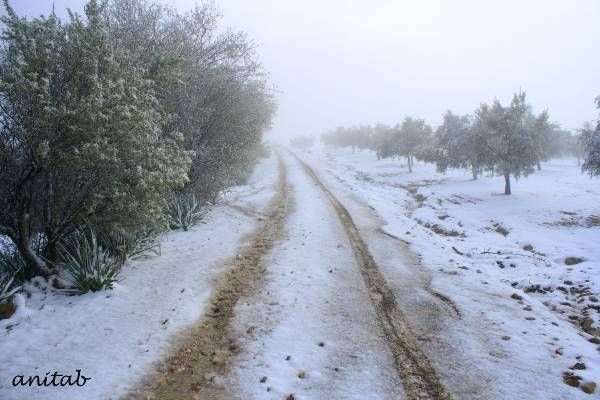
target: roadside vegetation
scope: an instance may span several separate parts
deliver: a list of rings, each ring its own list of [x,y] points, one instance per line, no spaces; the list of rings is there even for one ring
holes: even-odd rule
[[[263,132],[269,128],[275,109],[272,90],[251,42],[243,32],[219,29],[220,15],[212,2],[202,3],[187,13],[144,0],[88,1],[83,16],[69,11],[69,17],[62,21],[55,13],[32,19],[19,17],[5,0],[0,54],[0,302],[9,302],[23,281],[39,276],[61,282],[81,293],[109,288],[119,280],[120,267],[132,258],[151,252],[159,253],[159,237],[170,229],[189,229],[203,218],[207,206],[216,202],[224,189],[246,181],[256,160],[267,152],[262,141]]]

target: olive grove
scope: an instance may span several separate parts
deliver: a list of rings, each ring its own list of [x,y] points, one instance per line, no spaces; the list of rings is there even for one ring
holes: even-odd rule
[[[408,117],[394,127],[379,123],[373,126],[341,127],[321,135],[321,140],[325,146],[340,147],[365,148],[375,151],[378,159],[387,158],[405,157],[408,172],[412,172],[415,159],[435,164],[438,171],[445,172],[450,169],[468,169],[475,180],[483,171],[504,177],[505,182],[504,193],[511,194],[511,178],[525,176],[541,168],[541,163],[555,157],[565,155],[581,156],[582,148],[578,138],[550,121],[549,113],[544,111],[536,115],[526,100],[526,93],[516,93],[509,105],[505,106],[495,99],[491,104],[482,103],[471,115],[458,115],[449,111],[445,113],[441,124],[435,131],[421,119]],[[582,135],[588,144],[586,148],[593,148],[593,130],[587,129],[588,134]],[[584,169],[593,171],[592,163],[583,164]],[[588,150],[586,160],[594,158]]]

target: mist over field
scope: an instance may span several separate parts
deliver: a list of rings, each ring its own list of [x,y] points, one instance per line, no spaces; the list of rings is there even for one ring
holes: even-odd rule
[[[363,1],[330,0],[326,1],[221,0],[214,2],[223,14],[223,26],[244,30],[258,47],[260,58],[278,90],[279,109],[269,138],[286,138],[299,134],[318,134],[332,127],[370,122],[394,123],[408,115],[423,118],[433,125],[440,124],[443,113],[449,109],[462,114],[474,109],[481,103],[497,99],[509,101],[513,93],[520,90],[527,91],[535,110],[550,109],[554,121],[567,129],[574,129],[595,118],[593,99],[600,93],[600,57],[597,50],[597,17],[600,13],[600,4],[595,0],[569,1],[520,1],[484,2],[472,0],[446,1],[387,0]],[[48,12],[53,2],[49,0],[19,0],[13,5],[18,12],[34,15]],[[54,1],[56,11],[60,12],[67,7],[82,11],[83,0]],[[192,0],[171,0],[163,2],[184,11],[194,6]]]

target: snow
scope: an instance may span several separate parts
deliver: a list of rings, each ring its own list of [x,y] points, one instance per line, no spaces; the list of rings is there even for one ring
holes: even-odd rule
[[[366,151],[327,150],[323,153],[303,154],[355,217],[360,203],[368,205],[382,221],[384,232],[409,243],[412,250],[419,255],[424,273],[429,277],[431,289],[451,299],[461,313],[460,319],[447,317],[445,330],[428,353],[450,388],[460,388],[468,377],[475,377],[488,398],[555,399],[591,397],[563,383],[563,372],[569,371],[583,378],[582,382],[600,381],[600,357],[595,345],[587,341],[591,337],[570,320],[570,316],[581,318],[586,305],[596,306],[600,288],[600,249],[597,245],[600,229],[596,216],[600,215],[597,199],[600,194],[600,182],[582,174],[574,159],[561,159],[544,163],[542,171],[513,182],[513,196],[502,196],[503,178],[485,176],[473,182],[468,171],[451,171],[446,175],[437,173],[432,165],[417,164],[413,173],[408,173],[403,161],[377,160],[374,153]],[[398,266],[377,261],[391,283],[397,282]],[[377,248],[376,241],[369,241],[370,251],[381,258],[385,250]],[[464,368],[444,374],[458,356]],[[568,257],[583,257],[585,262],[569,266],[563,261]],[[589,308],[588,314],[598,326],[600,312]],[[586,370],[569,370],[577,362],[586,363]],[[416,329],[422,324],[417,315],[409,315]],[[499,225],[509,232],[506,236],[496,231]],[[458,389],[462,399],[469,396],[465,389]],[[527,289],[538,284],[543,292]],[[522,297],[521,302],[511,298],[514,293]],[[589,288],[589,293],[577,293],[583,288]],[[533,246],[533,251],[523,250],[526,245]]]
[[[288,180],[292,185],[291,196],[293,200],[292,211],[287,221],[285,237],[264,257],[267,270],[265,286],[257,295],[238,304],[232,330],[244,351],[235,361],[236,367],[230,380],[237,387],[239,399],[283,399],[292,394],[298,399],[364,399],[367,392],[370,399],[402,398],[402,388],[386,343],[379,329],[372,329],[376,319],[348,240],[334,210],[326,197],[289,154],[284,154],[288,170]],[[267,378],[264,383],[259,382],[263,376]],[[304,378],[297,376],[303,371]]]
[[[582,382],[600,382],[600,353],[579,324],[586,312],[596,328],[599,324],[600,250],[597,245],[600,229],[600,180],[583,175],[573,159],[561,159],[542,164],[542,171],[513,182],[513,195],[503,196],[503,178],[484,176],[473,182],[468,171],[452,171],[442,176],[431,166],[417,163],[410,175],[402,161],[377,159],[371,151],[298,152],[349,211],[402,309],[414,334],[454,399],[598,399],[563,383],[563,372],[582,376]],[[167,355],[179,333],[201,317],[218,275],[257,226],[275,192],[277,169],[275,157],[262,161],[248,184],[230,190],[222,203],[211,210],[205,222],[189,232],[172,232],[163,239],[161,256],[134,261],[124,267],[122,280],[114,290],[68,297],[39,278],[25,286],[27,296],[17,295],[18,311],[10,320],[0,321],[0,399],[42,398],[47,399],[118,399],[150,372],[154,363]],[[238,302],[230,332],[240,344],[230,376],[218,377],[242,399],[282,399],[293,393],[297,399],[374,399],[401,398],[405,395],[347,238],[328,199],[290,155],[284,152],[292,204],[284,233],[264,257],[264,284],[255,294]],[[78,369],[91,380],[83,387],[13,388],[10,382],[15,375],[75,374]],[[584,262],[566,266],[566,257],[581,257]],[[569,369],[577,362],[585,363],[585,370]]]
[[[176,334],[200,318],[217,276],[224,268],[226,259],[236,254],[236,250],[256,227],[259,213],[263,211],[275,193],[273,186],[277,179],[276,159],[272,157],[260,162],[248,185],[233,188],[226,195],[223,203],[212,208],[204,222],[187,232],[171,232],[164,237],[161,247],[161,255],[131,262],[122,269],[123,280],[112,290],[76,296],[68,296],[55,289],[49,288],[44,279],[38,279],[26,286],[27,299],[18,296],[20,308],[11,319],[0,321],[0,399],[42,398],[47,399],[111,399],[120,397],[150,371],[153,363],[165,356]],[[75,375],[78,368],[84,376],[93,378],[83,387],[12,387],[12,378],[16,375],[44,375],[56,371],[61,374]]]

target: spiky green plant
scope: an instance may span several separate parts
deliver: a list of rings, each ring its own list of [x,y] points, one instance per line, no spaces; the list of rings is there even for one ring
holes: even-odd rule
[[[205,208],[201,202],[192,194],[183,194],[179,195],[174,195],[168,202],[167,213],[169,221],[169,225],[171,229],[182,229],[186,231],[201,221],[206,213]]]
[[[147,254],[152,253],[159,256],[160,250],[160,244],[158,236],[155,232],[141,231],[131,231],[121,228],[114,228],[100,231],[98,235],[98,239],[102,247],[108,251],[110,255],[118,260],[122,263],[126,262],[130,259],[135,259]]]
[[[13,276],[14,284],[22,284],[28,279],[27,272],[27,267],[24,259],[20,256],[19,252],[14,249],[7,249],[3,252],[0,252],[0,274]]]
[[[80,294],[113,288],[114,283],[118,282],[122,264],[118,259],[111,256],[99,243],[96,234],[90,227],[77,230],[74,234],[70,235],[65,242],[60,245],[60,255],[67,275],[66,280],[73,285]]]
[[[4,272],[0,272],[0,303],[4,302],[21,289],[21,286],[15,284],[15,273],[12,274]]]

